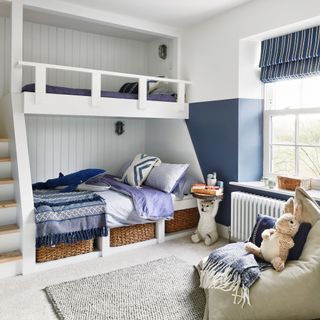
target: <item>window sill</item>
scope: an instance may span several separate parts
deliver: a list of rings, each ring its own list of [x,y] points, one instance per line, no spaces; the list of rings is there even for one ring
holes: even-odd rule
[[[259,181],[240,182],[236,182],[232,181],[228,184],[235,186],[252,189],[266,192],[271,193],[285,195],[290,196],[294,196],[294,191],[290,191],[277,188],[278,187],[272,188],[266,187],[263,182]],[[316,201],[320,201],[320,190],[307,190],[308,194]]]

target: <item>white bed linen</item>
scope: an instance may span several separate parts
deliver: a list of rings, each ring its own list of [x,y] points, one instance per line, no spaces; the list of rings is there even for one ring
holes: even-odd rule
[[[154,221],[143,219],[135,210],[131,197],[125,195],[118,192],[111,190],[107,190],[109,191],[95,192],[105,199],[106,204],[107,222],[108,228],[114,228],[118,227],[151,222],[155,222]],[[174,201],[175,197],[172,193],[172,198]]]

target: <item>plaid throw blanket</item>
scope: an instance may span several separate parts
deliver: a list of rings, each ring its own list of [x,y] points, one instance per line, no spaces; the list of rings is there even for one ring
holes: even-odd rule
[[[245,251],[243,242],[239,242],[230,244],[215,250],[209,255],[208,259],[202,267],[200,273],[200,286],[205,289],[215,288],[225,291],[231,291],[234,298],[234,304],[240,304],[243,308],[246,303],[250,304],[249,288],[259,279],[261,273],[269,264],[260,260],[257,262],[253,254],[250,254]]]
[[[57,245],[63,243],[74,243],[79,241],[93,239],[102,236],[107,236],[107,228],[105,206],[105,200],[98,195],[92,192],[75,192],[63,193],[55,191],[34,191],[35,220],[37,232],[36,247]]]

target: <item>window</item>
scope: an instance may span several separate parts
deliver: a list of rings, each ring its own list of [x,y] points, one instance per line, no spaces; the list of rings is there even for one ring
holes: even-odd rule
[[[265,85],[264,140],[264,175],[272,175],[284,174],[311,178],[320,176],[320,77],[311,77],[302,79],[288,80],[271,83]]]

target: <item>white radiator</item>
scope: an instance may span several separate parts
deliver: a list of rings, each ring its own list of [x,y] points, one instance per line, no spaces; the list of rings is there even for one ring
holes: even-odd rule
[[[258,214],[268,215],[273,217],[278,218],[283,212],[285,201],[270,198],[242,192],[231,192],[231,224],[230,237],[232,241],[245,241],[249,238],[256,220]]]

